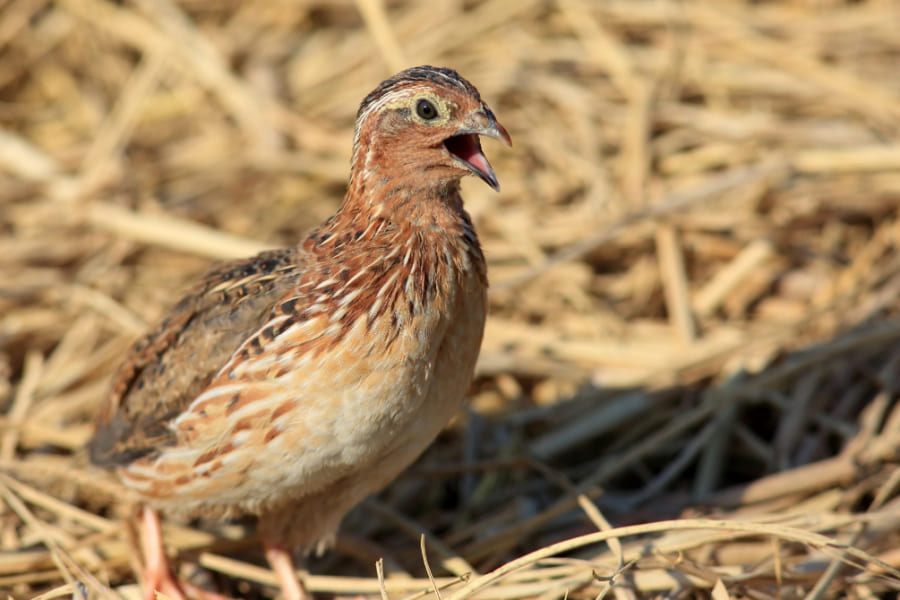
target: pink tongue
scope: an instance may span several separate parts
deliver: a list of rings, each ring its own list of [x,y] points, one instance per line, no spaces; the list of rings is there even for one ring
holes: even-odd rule
[[[470,163],[480,171],[484,173],[489,173],[491,169],[487,160],[483,153],[476,149],[471,155],[464,157],[466,161]]]
[[[486,173],[490,172],[490,166],[486,158],[480,148],[477,139],[474,135],[461,135],[448,140],[448,148],[454,154],[465,161],[469,163],[481,172]]]

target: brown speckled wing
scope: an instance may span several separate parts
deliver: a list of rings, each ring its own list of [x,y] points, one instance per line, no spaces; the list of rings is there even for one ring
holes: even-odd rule
[[[174,434],[168,426],[209,384],[249,335],[263,325],[271,315],[274,305],[298,281],[289,272],[300,272],[297,249],[285,249],[262,253],[249,259],[225,263],[212,270],[197,287],[177,304],[168,318],[136,344],[113,379],[110,392],[97,418],[96,431],[89,448],[91,461],[100,466],[126,465],[139,458],[157,453],[161,448],[175,443]]]

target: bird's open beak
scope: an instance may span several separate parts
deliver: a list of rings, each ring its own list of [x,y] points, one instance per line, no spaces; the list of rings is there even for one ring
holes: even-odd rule
[[[499,191],[499,183],[493,170],[481,148],[479,136],[486,136],[501,140],[508,146],[512,145],[510,136],[504,127],[498,122],[490,111],[479,109],[466,116],[466,127],[458,131],[444,142],[445,147],[455,159],[483,180],[495,190]]]

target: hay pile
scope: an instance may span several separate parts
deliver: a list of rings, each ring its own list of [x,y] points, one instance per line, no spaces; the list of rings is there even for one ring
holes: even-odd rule
[[[0,4],[0,584],[3,598],[137,597],[134,542],[120,488],[89,468],[81,451],[111,372],[129,345],[213,259],[245,256],[265,247],[290,244],[337,207],[346,179],[354,113],[363,95],[398,68],[427,62],[455,67],[476,84],[514,137],[514,149],[484,144],[504,187],[498,196],[475,180],[463,184],[490,263],[492,307],[471,406],[411,471],[348,517],[336,550],[311,563],[307,585],[315,593],[387,595],[395,599],[441,586],[443,598],[889,598],[900,588],[900,35],[900,7],[894,0],[755,2],[517,1],[359,2],[148,0],[7,0]],[[271,597],[274,591],[248,524],[167,524],[166,538],[185,578],[238,597]],[[434,580],[426,578],[420,533]],[[376,559],[384,558],[384,582],[375,575]]]

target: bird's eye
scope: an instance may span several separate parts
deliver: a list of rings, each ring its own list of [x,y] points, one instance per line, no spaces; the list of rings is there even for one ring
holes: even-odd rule
[[[437,110],[433,103],[426,99],[420,99],[416,105],[416,111],[419,117],[426,120],[430,120],[436,118],[438,114]]]

